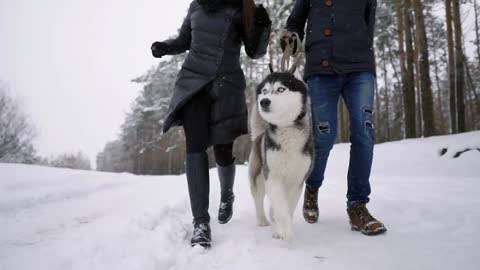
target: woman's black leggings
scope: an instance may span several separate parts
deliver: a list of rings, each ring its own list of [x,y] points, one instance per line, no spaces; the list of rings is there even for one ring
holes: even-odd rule
[[[187,154],[205,152],[209,146],[209,127],[211,99],[209,92],[209,86],[193,97],[190,101],[183,106],[181,114],[186,141],[186,148]],[[233,142],[226,144],[220,144],[214,145],[214,152],[216,163],[221,166],[229,166],[233,161]]]

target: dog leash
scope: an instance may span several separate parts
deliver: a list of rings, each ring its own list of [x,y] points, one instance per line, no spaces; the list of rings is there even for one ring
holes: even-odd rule
[[[299,63],[301,59],[303,46],[301,41],[300,38],[297,33],[292,33],[290,37],[288,37],[292,39],[292,42],[287,42],[281,61],[281,68],[282,72],[286,72],[288,69],[288,72],[293,73],[298,66]],[[290,68],[290,57],[294,56],[294,60],[292,64]],[[293,51],[296,46],[297,50],[295,53]]]
[[[284,37],[291,40],[290,42],[286,42],[285,50],[284,51],[280,62],[281,66],[280,71],[285,72],[294,73],[299,64],[301,60],[303,49],[303,45],[301,40],[297,33],[283,32]],[[274,73],[273,66],[273,54],[271,54],[269,66],[271,72]],[[290,57],[295,57],[292,63],[290,67]],[[293,50],[296,46],[297,49],[294,54]]]

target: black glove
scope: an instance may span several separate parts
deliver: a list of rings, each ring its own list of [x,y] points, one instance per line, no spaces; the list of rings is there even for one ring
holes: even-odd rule
[[[169,46],[167,43],[163,42],[157,42],[159,41],[152,43],[151,49],[153,57],[158,58],[160,58],[165,55],[169,52]]]
[[[293,42],[292,33],[290,32],[284,32],[286,33],[282,34],[280,41],[280,45],[283,53],[285,51],[287,44],[290,44],[290,46],[293,46],[292,55],[295,55],[297,51],[297,45],[296,41],[295,43]]]
[[[256,10],[254,18],[254,23],[259,26],[264,27],[271,25],[272,22],[271,21],[269,17],[269,15],[266,9],[264,8],[262,4],[261,4],[256,7]]]

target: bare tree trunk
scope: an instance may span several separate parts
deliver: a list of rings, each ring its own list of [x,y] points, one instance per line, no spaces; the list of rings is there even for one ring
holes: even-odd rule
[[[386,43],[388,51],[388,59],[391,65],[393,72],[394,77],[397,82],[401,83],[401,74],[399,78],[399,75],[396,66],[397,66],[395,62],[394,61],[395,58],[392,52],[392,46],[391,42],[387,41]]]
[[[479,115],[480,115],[480,98],[477,93],[476,90],[477,86],[474,82],[472,78],[469,66],[468,67],[468,63],[466,66],[467,78],[470,83],[472,87],[473,97],[475,101],[476,109],[476,114]]]
[[[441,94],[441,90],[439,74],[438,62],[437,53],[436,49],[433,49],[434,66],[435,80],[437,91],[437,99],[439,111],[439,118],[438,116],[439,122],[439,134],[445,134],[446,130],[445,121],[445,116],[442,103]],[[432,28],[431,31],[433,31]]]
[[[384,95],[385,100],[386,118],[386,141],[390,141],[391,138],[390,133],[390,123],[389,119],[390,117],[389,98],[388,83],[389,85],[388,77],[388,73],[386,65],[386,61],[387,61],[385,52],[385,48],[383,46],[382,51],[383,60],[382,58],[383,65],[384,85],[385,94]]]
[[[446,12],[447,37],[448,47],[448,63],[449,83],[449,87],[450,99],[449,97],[450,109],[451,133],[458,133],[457,120],[456,96],[455,83],[455,56],[454,51],[453,30],[452,7],[451,0],[445,0]]]
[[[435,64],[435,70],[434,68],[436,84],[437,88],[437,99],[440,117],[438,118],[439,120],[439,130],[440,128],[442,134],[445,134],[447,128],[445,124],[445,115],[442,103],[441,92],[440,82],[438,66],[439,65]],[[434,52],[434,56],[436,60],[436,52]]]
[[[341,142],[347,142],[349,139],[348,114],[345,103],[343,99],[339,99],[339,112],[340,110],[339,117],[339,124],[340,122],[339,128],[340,128],[339,132],[338,141]]]
[[[464,65],[462,41],[462,28],[460,16],[460,0],[453,0],[453,7],[455,34],[455,42],[456,76],[456,98],[458,128],[458,132],[466,132],[465,121],[465,114],[464,91]]]
[[[404,45],[405,47],[404,34],[404,25],[403,4],[403,0],[395,0],[395,4],[397,23],[398,46],[399,51],[400,71],[401,77],[402,99],[403,97],[402,106],[402,113],[405,125],[403,138],[408,137],[406,134],[411,135],[411,131],[409,127],[406,122],[406,118],[407,110],[405,99],[407,91],[406,85],[407,75],[407,71],[405,63],[405,52]]]
[[[471,126],[470,130],[474,130],[476,127],[476,114],[479,114],[480,112],[478,105],[479,100],[475,97],[475,92],[476,86],[471,76],[470,69],[468,63],[467,58],[464,54],[465,71],[466,70],[468,88],[467,91],[469,103]],[[476,107],[476,110],[474,110],[474,107]]]
[[[416,47],[419,48],[419,69],[420,73],[419,75],[421,83],[421,93],[423,124],[424,135],[427,137],[435,135],[435,122],[433,108],[433,99],[430,74],[430,68],[428,46],[426,31],[423,12],[423,6],[420,0],[413,0],[413,4],[415,12],[416,34],[418,43]]]
[[[475,22],[475,34],[476,38],[475,43],[476,43],[477,61],[479,62],[478,64],[480,67],[480,38],[479,20],[478,9],[477,0],[474,0],[473,2],[474,6]]]
[[[423,128],[422,102],[421,95],[421,82],[419,62],[419,56],[418,52],[417,43],[416,43],[414,48],[414,68],[415,72],[414,76],[415,84],[416,104],[417,122],[417,128],[418,132],[417,136],[421,137],[424,135]]]
[[[470,117],[469,118],[470,121],[466,123],[468,125],[466,125],[468,130],[474,130],[476,125],[476,119],[474,111],[474,102],[472,92],[473,87],[471,82],[467,83],[468,86],[466,90],[467,90],[467,96],[466,100],[469,102],[466,102],[466,106],[469,112]]]
[[[416,123],[415,97],[414,74],[414,62],[412,29],[413,25],[410,14],[409,10],[410,6],[410,0],[402,0],[403,6],[402,10],[404,23],[402,26],[405,33],[406,55],[407,56],[405,60],[406,66],[406,74],[404,82],[404,102],[406,134],[406,138],[416,138]]]
[[[402,80],[402,84],[405,85],[406,78],[407,74],[407,71],[405,63],[404,34],[404,16],[402,11],[403,9],[403,2],[402,0],[398,0],[394,2],[396,6],[397,28],[398,42],[399,49],[399,53],[400,69]],[[404,86],[403,88],[403,92],[406,92]]]
[[[393,120],[392,125],[399,127],[398,129],[394,127],[393,136],[390,136],[390,140],[394,140],[400,138],[405,138],[401,128],[403,124],[398,122],[399,118],[398,117],[400,114],[400,119],[403,119],[404,111],[402,100],[398,106],[393,105],[395,108],[393,109],[395,117],[394,122]],[[388,51],[388,59],[393,70],[395,81],[393,88],[395,93],[400,90],[399,87],[402,88],[402,81],[401,74],[399,74],[396,67],[397,65],[395,62],[395,57],[392,52],[392,45],[389,39],[386,44]],[[403,95],[402,91],[399,91],[399,98],[403,100]],[[395,99],[395,95],[393,93],[393,98]],[[398,134],[398,137],[394,136]],[[393,102],[395,103],[394,99]]]

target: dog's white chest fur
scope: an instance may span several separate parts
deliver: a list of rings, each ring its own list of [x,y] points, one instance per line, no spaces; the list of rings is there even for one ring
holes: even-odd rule
[[[269,171],[269,180],[276,181],[283,181],[290,184],[301,185],[310,169],[312,160],[311,156],[304,153],[304,149],[308,138],[308,130],[295,128],[296,127],[289,127],[287,128],[277,129],[274,133],[269,135],[278,148],[270,148],[265,151],[265,159],[268,168],[272,168]]]

